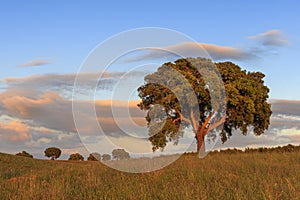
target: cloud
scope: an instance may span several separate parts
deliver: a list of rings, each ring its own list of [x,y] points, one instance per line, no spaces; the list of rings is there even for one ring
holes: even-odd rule
[[[186,57],[201,57],[210,58],[210,57],[214,60],[226,60],[230,59],[235,60],[244,60],[256,58],[256,55],[250,51],[246,51],[242,49],[231,47],[212,44],[201,43],[193,42],[185,42],[174,45],[168,46],[157,49],[151,49],[145,53],[128,59],[124,62],[134,62],[152,59],[166,58],[170,60],[171,59],[176,59],[181,56]]]
[[[251,147],[255,148],[260,147],[266,147],[281,146],[289,144],[299,145],[299,132],[297,132],[293,135],[288,136],[284,134],[281,134],[287,131],[294,130],[292,129],[270,129],[263,134],[259,136],[256,136],[252,133],[248,133],[246,136],[242,134],[238,131],[234,131],[232,136],[228,141],[223,144],[220,141],[215,147],[215,149],[226,148],[242,148]]]
[[[0,94],[0,107],[3,107],[2,113],[7,115],[26,120],[33,120],[32,122],[36,126],[40,126],[52,129],[55,129],[68,132],[75,131],[74,124],[72,121],[72,116],[71,109],[72,111],[71,103],[66,100],[54,92],[47,92],[43,94],[37,92],[33,95],[31,90],[28,95],[25,91],[20,91],[16,90],[13,92],[5,92]]]
[[[269,30],[265,32],[252,36],[247,37],[250,39],[259,41],[262,45],[267,46],[282,46],[287,44],[288,42],[289,41],[284,38],[282,31],[274,29],[275,30]]]
[[[50,146],[56,146],[70,150],[82,147],[80,139],[87,138],[85,141],[97,146],[105,152],[111,152],[106,146],[99,146],[99,141],[95,139],[99,136],[99,140],[102,140],[104,136],[117,145],[124,142],[129,143],[122,146],[137,152],[141,144],[141,151],[146,151],[150,148],[146,144],[148,135],[145,118],[145,112],[139,110],[137,106],[138,101],[106,100],[89,101],[87,100],[76,100],[78,110],[77,111],[81,122],[79,139],[73,118],[72,107],[72,101],[63,97],[56,92],[50,91],[45,92],[28,90],[9,90],[0,94],[0,115],[10,117],[0,117],[0,151],[3,149],[11,149],[18,152],[22,146],[23,149],[30,149],[37,152]],[[238,131],[223,147],[235,146],[240,147],[260,145],[270,146],[279,145],[290,143],[299,143],[300,127],[300,101],[278,100],[271,100],[273,112],[271,119],[271,125],[268,131],[261,136],[257,137],[251,134],[247,136],[240,135]],[[96,114],[88,112],[90,107],[94,107]],[[98,123],[101,127],[105,135],[100,134]],[[180,145],[186,145],[186,142],[179,140]],[[9,143],[4,141],[14,142],[14,146]],[[136,148],[132,145],[138,141]]]
[[[74,123],[72,109],[72,101],[65,98],[54,92],[49,91],[44,93],[37,92],[33,94],[32,90],[28,93],[22,90],[16,90],[0,93],[0,106],[2,115],[5,115],[24,120],[30,120],[30,126],[41,127],[68,133],[77,131]],[[79,100],[75,102],[79,105],[77,111],[80,115],[80,118],[85,126],[80,128],[82,133],[83,132],[87,135],[93,135],[97,133],[99,129],[97,124],[95,125],[91,125],[92,120],[98,120],[104,132],[111,133],[122,133],[122,131],[116,123],[118,122],[125,127],[130,128],[127,124],[132,124],[132,120],[140,125],[146,125],[144,119],[145,113],[138,108],[137,105],[138,101],[128,101],[106,100],[89,101],[85,100]],[[88,112],[90,106],[94,107],[98,117],[95,119],[93,113]],[[133,119],[128,118],[127,111]],[[38,131],[46,132],[45,128]]]
[[[19,77],[7,77],[3,79],[3,82],[7,84],[9,87],[18,88],[45,89],[49,89],[53,90],[58,89],[66,89],[73,90],[69,87],[73,87],[76,77],[80,80],[84,88],[92,85],[96,85],[99,78],[99,74],[95,73],[83,73],[81,74],[72,73],[68,74],[51,74],[33,75],[25,77],[17,78]],[[102,73],[102,77],[99,81],[98,85],[104,87],[112,82],[111,78],[115,77],[120,76],[120,73]]]
[[[125,78],[142,77],[147,73],[143,71],[135,71],[128,74],[125,72],[104,72],[100,75],[98,72],[90,73],[84,73],[54,74],[49,74],[33,75],[25,77],[8,77],[4,78],[1,82],[5,84],[8,91],[13,89],[18,90],[26,90],[49,91],[53,91],[57,92],[65,97],[71,98],[74,87],[75,79],[77,82],[76,93],[85,94],[90,94],[94,95],[95,89],[100,90],[111,90],[112,88],[124,74],[127,74]]]
[[[272,111],[271,124],[272,127],[277,129],[296,128],[300,130],[300,101],[298,100],[270,100],[271,106]]]
[[[60,149],[62,150],[62,155],[65,154],[66,154],[64,159],[67,159],[68,158],[70,154],[79,153],[84,156],[85,154],[85,156],[89,155],[89,151],[88,153],[87,150],[85,148],[81,147],[75,147],[77,148],[72,147],[74,148],[64,148]]]
[[[271,117],[271,121],[269,129],[265,131],[265,133],[259,136],[255,136],[250,130],[247,136],[242,135],[239,131],[234,131],[234,135],[224,144],[219,144],[217,148],[239,147],[242,148],[249,146],[249,147],[272,146],[276,146],[289,144],[300,145],[300,100],[270,100],[272,108],[273,113]]]
[[[232,47],[215,45],[216,44],[196,43],[183,43],[178,45],[170,47],[170,50],[174,50],[178,49],[178,51],[185,51],[187,52],[196,50],[197,46],[199,45],[203,47],[208,53],[212,58],[214,60],[222,60],[226,59],[241,60],[247,59],[255,57],[252,53],[245,51],[241,49]]]
[[[0,105],[1,115],[0,122],[2,122],[0,129],[0,150],[14,149],[7,143],[3,143],[4,139],[7,140],[18,142],[18,149],[13,151],[19,151],[19,148],[30,149],[34,152],[52,146],[56,146],[67,149],[77,148],[81,148],[82,144],[78,135],[73,118],[72,107],[72,101],[67,99],[52,91],[42,93],[37,91],[36,92],[23,90],[10,90],[0,94]],[[103,131],[107,137],[116,138],[129,137],[126,131],[135,130],[131,125],[135,123],[146,126],[145,117],[145,113],[139,110],[137,106],[138,101],[125,101],[103,100],[92,101],[78,100],[80,117],[83,126],[78,127],[82,137],[91,137],[96,138],[99,134],[99,127],[97,123],[91,123],[96,121],[100,124]],[[95,107],[97,114],[96,119],[88,108],[92,106]],[[128,110],[132,119],[128,118],[128,116],[123,114],[123,110]],[[133,133],[131,138],[141,136]],[[144,138],[148,135],[145,127],[145,131]],[[114,116],[111,106],[114,105]],[[20,123],[10,122],[16,120]],[[90,142],[96,143],[97,141],[94,140]]]
[[[273,114],[277,114],[292,115],[300,116],[300,100],[271,100],[270,102],[272,106],[272,108]]]
[[[53,64],[53,63],[46,60],[38,59],[33,59],[35,60],[31,60],[25,63],[18,65],[18,67],[25,67],[40,66],[49,64]]]
[[[109,140],[117,146],[121,148],[123,148],[130,152],[135,153],[147,153],[152,152],[152,147],[150,142],[146,139],[135,138],[133,137],[123,136],[125,137],[109,137]]]
[[[18,141],[22,140],[20,141],[31,139],[31,136],[29,132],[30,131],[30,127],[27,125],[18,121],[12,121],[10,122],[4,123],[0,122],[0,136],[1,140]]]
[[[216,61],[228,60],[243,61],[248,60],[257,59],[261,58],[261,55],[269,55],[274,52],[268,48],[264,48],[260,45],[258,45],[246,48],[239,48],[228,46],[224,46],[213,44],[204,43],[198,42],[185,42],[167,46],[162,47],[149,49],[139,54],[126,59],[122,62],[137,62],[145,60],[156,59],[164,59],[168,61],[175,60],[182,56],[183,57],[198,57],[211,58]],[[282,31],[278,30],[270,30],[253,36],[249,36],[248,39],[259,41],[263,46],[268,47],[277,47],[285,45],[288,43],[288,40],[284,38]]]

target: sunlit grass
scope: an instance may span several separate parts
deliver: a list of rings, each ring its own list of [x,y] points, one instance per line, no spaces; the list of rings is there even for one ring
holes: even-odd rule
[[[281,153],[277,152],[257,153],[235,153],[231,154],[225,153],[210,154],[203,159],[199,159],[194,155],[185,155],[169,166],[160,170],[154,172],[139,174],[131,174],[117,171],[97,162],[89,161],[78,162],[58,161],[47,161],[2,154],[0,154],[1,171],[0,176],[0,199],[299,199],[300,193],[300,152],[293,152]]]

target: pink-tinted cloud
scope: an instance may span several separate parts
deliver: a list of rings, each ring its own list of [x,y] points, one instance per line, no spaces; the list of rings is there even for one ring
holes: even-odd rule
[[[146,60],[153,59],[165,58],[174,59],[178,58],[182,56],[187,57],[200,57],[211,58],[214,60],[245,60],[252,59],[257,57],[253,52],[238,48],[227,46],[222,46],[214,44],[201,43],[197,42],[184,42],[178,44],[162,47],[159,49],[154,49],[150,50],[144,54],[139,55],[135,57],[127,59],[126,62],[133,62]]]
[[[19,147],[25,146],[39,150],[45,148],[50,145],[57,146],[67,149],[80,148],[82,147],[78,136],[73,117],[72,110],[72,101],[61,96],[55,92],[48,91],[44,93],[24,90],[13,90],[0,93],[0,114],[10,116],[9,120],[1,120],[0,132],[2,141],[7,140],[20,144],[15,151],[20,151]],[[136,138],[143,137],[143,140],[132,140],[135,141],[142,141],[144,145],[147,141],[147,129],[145,128],[146,132],[137,131],[134,124],[138,127],[146,127],[145,113],[136,106],[139,101],[121,101],[113,100],[81,101],[77,100],[79,107],[78,112],[82,121],[81,136],[95,138],[99,133],[99,129],[98,124],[92,124],[91,121],[98,121],[106,136],[116,143],[121,143],[129,140],[131,135]],[[299,141],[300,119],[300,113],[299,109],[300,101],[272,100],[273,115],[271,119],[271,125],[268,131],[263,135],[259,137],[251,136],[234,136],[228,141],[227,145],[245,146],[250,145],[276,145],[290,143],[295,143]],[[96,116],[88,112],[86,108],[91,105],[95,108]],[[89,142],[97,144],[97,141],[91,139]],[[2,147],[8,148],[7,144],[1,143]]]
[[[287,44],[288,42],[289,41],[285,39],[281,30],[276,29],[270,30],[269,30],[265,32],[252,36],[247,37],[250,39],[256,40],[262,43],[262,45],[269,46],[282,46]]]
[[[26,91],[16,91],[14,92],[5,92],[0,94],[0,108],[2,107],[2,113],[11,116],[25,120],[31,120],[32,125],[38,127],[44,127],[50,129],[66,132],[75,132],[77,131],[74,123],[72,109],[72,101],[64,98],[53,92],[46,92],[42,94],[38,93],[34,95],[30,94],[31,98],[26,93]],[[121,130],[115,122],[116,118],[124,124],[129,124],[130,120],[134,120],[136,123],[145,124],[144,119],[145,113],[139,110],[137,106],[138,101],[122,101],[102,100],[97,100],[95,103],[95,107],[98,118],[102,128],[106,132],[120,132]],[[91,113],[87,113],[86,108],[87,106],[94,105],[94,101],[79,101],[81,118],[86,125],[82,131],[86,132],[86,134],[94,134],[98,132],[98,126],[94,126],[90,125],[93,117],[94,117]],[[123,111],[128,111],[132,119],[127,119],[128,115],[123,115]],[[113,110],[114,110],[115,114],[113,116]],[[114,109],[111,108],[112,104]]]
[[[1,123],[0,121],[0,138],[5,140],[14,141],[22,141],[31,139],[30,128],[29,126],[25,124],[18,121],[13,121],[6,123]]]
[[[232,47],[216,45],[215,44],[199,43],[182,43],[180,44],[168,47],[167,49],[173,51],[179,52],[183,52],[185,54],[191,54],[192,56],[193,52],[195,52],[199,51],[199,46],[205,49],[210,56],[211,56],[213,60],[220,60],[227,59],[242,60],[252,58],[254,55],[249,52],[245,51],[241,49]]]

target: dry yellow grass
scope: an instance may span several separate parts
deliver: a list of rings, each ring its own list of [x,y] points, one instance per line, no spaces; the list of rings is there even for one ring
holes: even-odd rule
[[[153,172],[141,174],[132,174],[116,171],[98,162],[50,161],[32,159],[4,154],[0,154],[0,167],[1,171],[0,176],[0,199],[20,199],[24,200],[29,199],[295,199],[299,199],[300,193],[300,152],[289,152],[285,153],[275,152],[271,152],[261,153],[256,152],[252,153],[220,153],[210,154],[203,159],[199,159],[193,155],[185,155],[169,166],[160,170]]]

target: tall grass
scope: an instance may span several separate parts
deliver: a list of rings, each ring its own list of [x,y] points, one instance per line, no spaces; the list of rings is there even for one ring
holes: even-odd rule
[[[0,154],[0,199],[114,199],[299,199],[300,195],[300,152],[278,153],[279,152],[263,153],[257,153],[242,153],[228,154],[224,153],[210,154],[202,160],[193,155],[184,155],[174,163],[165,168],[154,172],[139,174],[131,174],[117,171],[106,166],[98,162],[90,162],[47,161],[13,156],[4,154]]]

